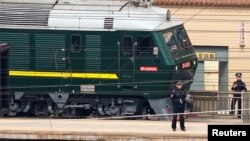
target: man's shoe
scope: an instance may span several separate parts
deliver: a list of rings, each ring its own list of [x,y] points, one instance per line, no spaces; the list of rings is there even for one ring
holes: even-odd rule
[[[241,119],[241,116],[238,116],[238,119]]]
[[[173,131],[175,131],[177,130],[173,128]]]
[[[186,131],[186,129],[184,128],[182,128],[181,131]]]

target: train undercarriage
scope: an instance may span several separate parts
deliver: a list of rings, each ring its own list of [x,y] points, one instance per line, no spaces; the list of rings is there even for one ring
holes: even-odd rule
[[[64,117],[68,118],[77,117],[81,118],[82,117],[86,118],[91,117],[97,118],[106,117],[117,117],[137,115],[146,115],[153,112],[148,101],[141,97],[136,97],[120,96],[98,95],[88,95],[76,94],[58,93],[42,94],[38,94],[34,95],[21,93],[20,92],[14,94],[10,99],[8,116],[22,116],[24,115],[40,117]]]

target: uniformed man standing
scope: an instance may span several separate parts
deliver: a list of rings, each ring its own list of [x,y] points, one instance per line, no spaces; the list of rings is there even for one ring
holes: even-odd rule
[[[231,110],[230,114],[234,114],[235,107],[236,101],[238,105],[237,108],[238,106],[238,119],[239,118],[241,118],[241,110],[240,111],[239,109],[241,109],[241,94],[240,92],[245,91],[247,91],[246,85],[245,82],[244,83],[241,79],[242,75],[243,74],[239,72],[235,74],[237,80],[233,82],[233,84],[231,90],[235,92],[236,92],[238,93],[234,93],[233,96],[231,103],[231,108],[232,112]]]
[[[186,131],[184,123],[184,113],[186,98],[186,91],[182,86],[182,84],[179,80],[176,84],[176,86],[171,93],[171,96],[170,97],[172,101],[173,107],[173,113],[172,126],[173,131],[176,131],[176,125],[177,119],[177,115],[179,115],[180,122],[180,126],[182,131]]]

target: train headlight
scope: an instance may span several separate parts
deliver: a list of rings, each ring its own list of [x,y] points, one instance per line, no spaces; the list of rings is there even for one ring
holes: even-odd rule
[[[176,72],[178,70],[178,66],[176,66],[175,68]]]
[[[196,60],[193,60],[193,65],[196,65],[197,61],[196,63]]]

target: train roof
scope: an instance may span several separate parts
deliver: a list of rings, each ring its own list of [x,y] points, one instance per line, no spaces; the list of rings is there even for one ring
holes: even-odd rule
[[[38,0],[3,0],[0,4],[0,24],[1,28],[14,28],[37,29],[46,29],[69,30],[113,31],[119,30],[140,31],[157,31],[166,29],[177,26],[182,24],[182,22],[172,16],[170,20],[167,20],[166,15],[168,10],[165,8],[161,8],[153,6],[147,6],[147,8],[140,6],[135,6],[130,4],[126,1],[83,0]]]

